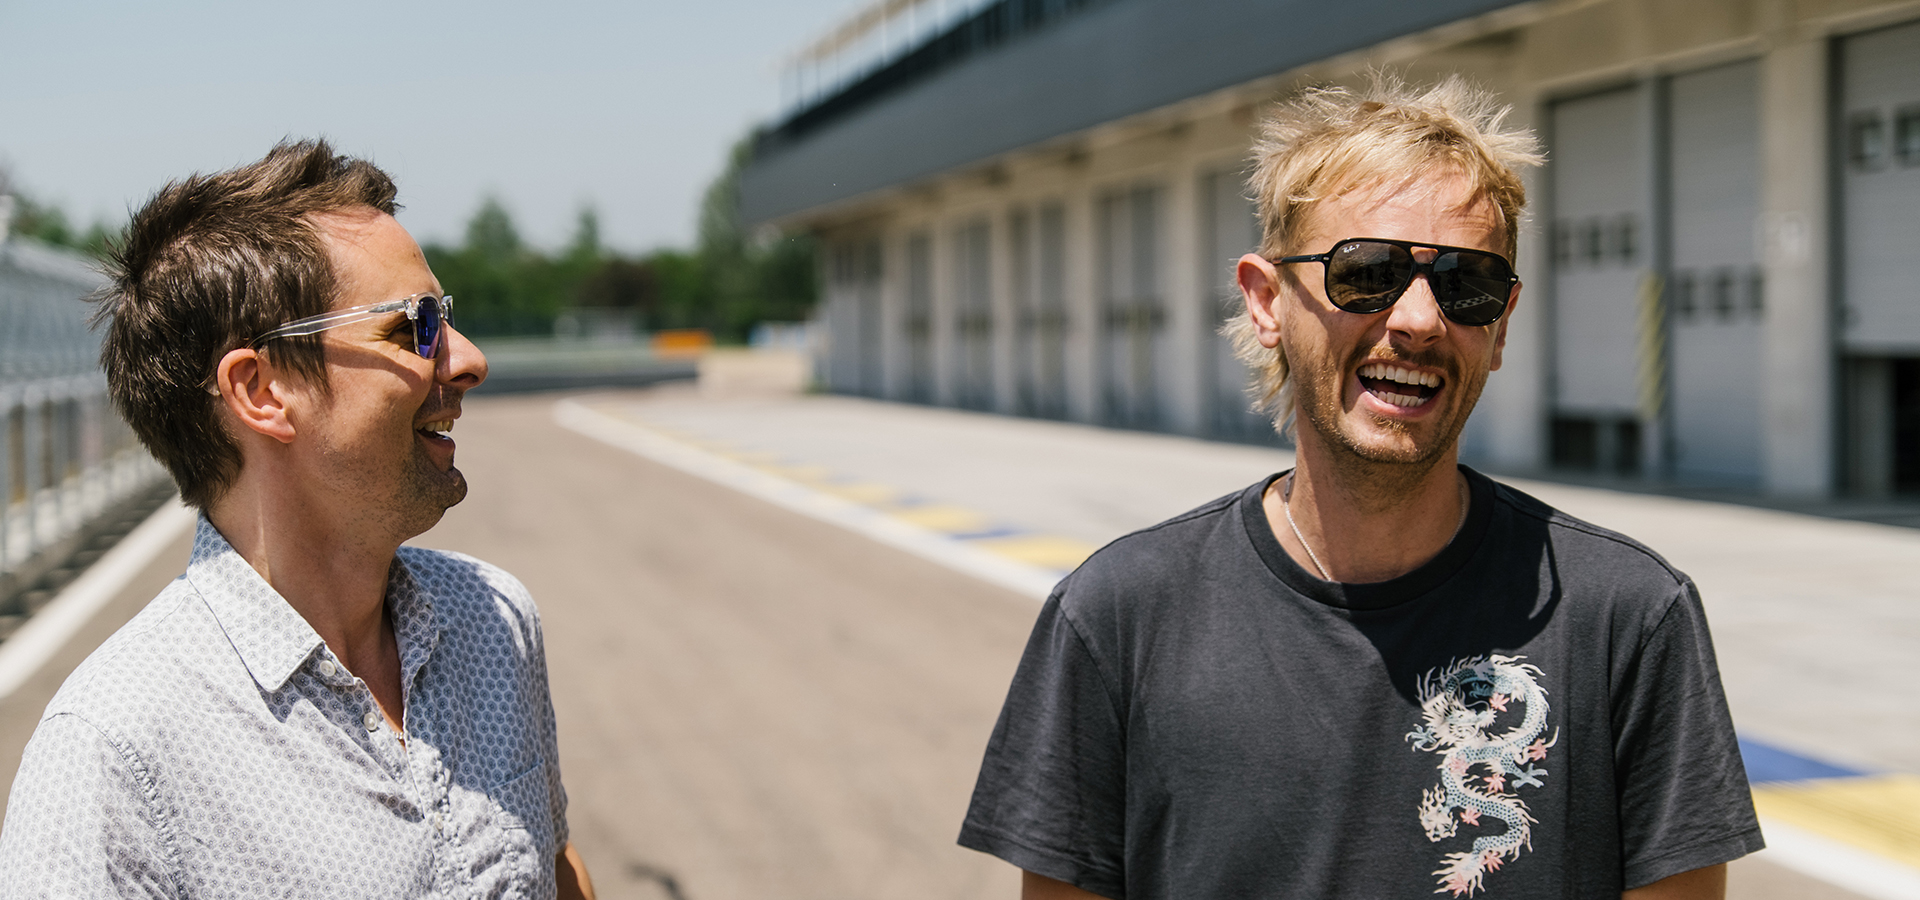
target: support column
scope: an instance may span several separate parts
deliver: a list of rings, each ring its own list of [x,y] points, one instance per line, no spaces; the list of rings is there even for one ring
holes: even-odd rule
[[[1765,297],[1761,360],[1764,486],[1774,495],[1819,497],[1832,494],[1836,466],[1835,383],[1829,267],[1830,197],[1829,48],[1826,40],[1795,35],[1781,38],[1761,59],[1761,236]]]
[[[1175,144],[1165,184],[1165,207],[1162,214],[1164,272],[1161,283],[1166,330],[1160,340],[1165,348],[1164,369],[1157,374],[1163,406],[1163,427],[1176,433],[1194,435],[1202,433],[1202,416],[1207,404],[1201,379],[1204,343],[1210,339],[1211,298],[1203,288],[1200,211],[1201,204],[1197,189],[1200,177],[1187,144]]]
[[[1015,301],[1017,293],[1016,278],[1024,278],[1027,282],[1026,290],[1030,290],[1031,273],[1017,273],[1014,264],[1019,255],[1030,253],[1030,234],[1015,234],[1013,223],[1016,203],[1003,200],[994,204],[990,214],[990,245],[992,334],[993,410],[1002,414],[1015,414],[1021,411],[1019,399],[1021,332],[1031,326],[1021,321],[1022,311]],[[1016,246],[1016,240],[1026,242],[1026,247]],[[1030,254],[1026,265],[1031,268]]]
[[[1550,248],[1546,168],[1530,168],[1521,172],[1534,213],[1531,225],[1520,232],[1516,267],[1523,284],[1521,298],[1508,322],[1502,369],[1489,377],[1469,429],[1478,429],[1482,434],[1467,438],[1463,448],[1470,447],[1499,467],[1522,470],[1544,468],[1547,463],[1548,378],[1549,370],[1547,312],[1551,289]],[[1506,98],[1514,104],[1509,124],[1539,128],[1545,102],[1536,95],[1508,93]]]
[[[1093,194],[1086,180],[1076,178],[1063,195],[1066,220],[1066,301],[1068,324],[1066,356],[1068,413],[1071,420],[1095,423],[1100,415],[1099,343],[1103,335],[1099,304],[1096,294],[1098,249]]]

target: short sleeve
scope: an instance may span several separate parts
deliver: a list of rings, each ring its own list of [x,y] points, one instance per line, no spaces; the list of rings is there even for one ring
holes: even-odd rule
[[[54,714],[41,722],[26,748],[10,794],[0,838],[0,898],[107,897],[171,897],[179,895],[163,827],[149,800],[152,779],[88,721],[70,714]]]
[[[1764,847],[1720,679],[1704,613],[1695,586],[1690,581],[1652,629],[1628,673],[1614,707],[1616,779],[1618,784],[1625,885],[1629,890],[1684,872],[1730,861]]]
[[[1115,899],[1124,896],[1125,800],[1125,732],[1120,707],[1096,659],[1064,613],[1057,595],[1042,608],[989,743],[958,843],[994,855],[1018,867]]]
[[[532,619],[532,638],[529,644],[528,668],[542,712],[541,723],[542,758],[546,761],[546,776],[548,783],[548,795],[556,848],[564,848],[571,838],[566,815],[568,800],[562,781],[557,742],[557,723],[552,702],[545,656],[543,631],[536,612]]]

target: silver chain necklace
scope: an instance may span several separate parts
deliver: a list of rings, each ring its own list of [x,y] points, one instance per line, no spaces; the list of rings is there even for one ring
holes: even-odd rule
[[[1283,513],[1296,538],[1314,565],[1321,579],[1325,581],[1332,580],[1301,532],[1291,514],[1290,505],[1290,498],[1293,481],[1293,472],[1287,475],[1286,483],[1283,489]]]
[[[1294,476],[1294,472],[1288,472],[1282,494],[1284,515],[1295,536],[1313,564],[1322,580],[1328,581],[1332,580],[1305,538],[1291,514],[1290,499]],[[1463,483],[1460,491],[1462,511],[1453,536],[1449,540],[1449,544],[1463,530],[1467,517],[1470,494]]]

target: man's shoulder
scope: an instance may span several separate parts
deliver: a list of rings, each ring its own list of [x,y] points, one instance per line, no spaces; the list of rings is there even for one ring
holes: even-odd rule
[[[534,606],[530,593],[516,577],[501,567],[464,553],[407,546],[401,546],[396,554],[413,578],[437,597],[458,602],[506,602],[531,612]]]
[[[65,714],[80,717],[106,733],[137,727],[141,719],[164,717],[177,701],[182,684],[204,671],[208,657],[221,657],[240,665],[224,633],[189,580],[184,575],[175,579],[81,662],[65,680],[48,705],[42,718]]]
[[[1612,572],[1618,577],[1647,579],[1665,585],[1678,586],[1689,583],[1690,579],[1649,546],[1627,535],[1572,515],[1513,486],[1499,481],[1491,481],[1496,502],[1511,512],[1516,529],[1537,531],[1553,548],[1557,562],[1578,564],[1582,567]]]
[[[1248,546],[1239,517],[1239,502],[1252,488],[1243,488],[1209,501],[1173,517],[1119,537],[1095,552],[1055,589],[1066,605],[1083,607],[1090,603],[1138,604],[1140,599],[1166,595],[1169,591],[1192,589],[1198,572],[1215,564],[1211,556],[1225,544],[1235,547]]]
[[[434,620],[457,637],[446,646],[451,651],[490,655],[510,649],[517,657],[526,658],[543,643],[543,626],[538,608],[524,583],[501,567],[461,552],[402,546],[396,555],[431,606]]]

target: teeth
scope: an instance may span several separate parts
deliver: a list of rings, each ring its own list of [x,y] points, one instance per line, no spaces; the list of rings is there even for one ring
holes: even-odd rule
[[[419,430],[436,433],[443,433],[450,432],[453,427],[453,420],[443,420],[425,423]]]
[[[1421,398],[1416,396],[1379,392],[1375,392],[1374,396],[1390,404],[1403,407],[1412,407],[1422,405],[1425,401]]]
[[[1358,374],[1370,379],[1391,381],[1406,384],[1437,388],[1440,383],[1439,377],[1431,373],[1419,372],[1391,365],[1375,363],[1363,367]]]

